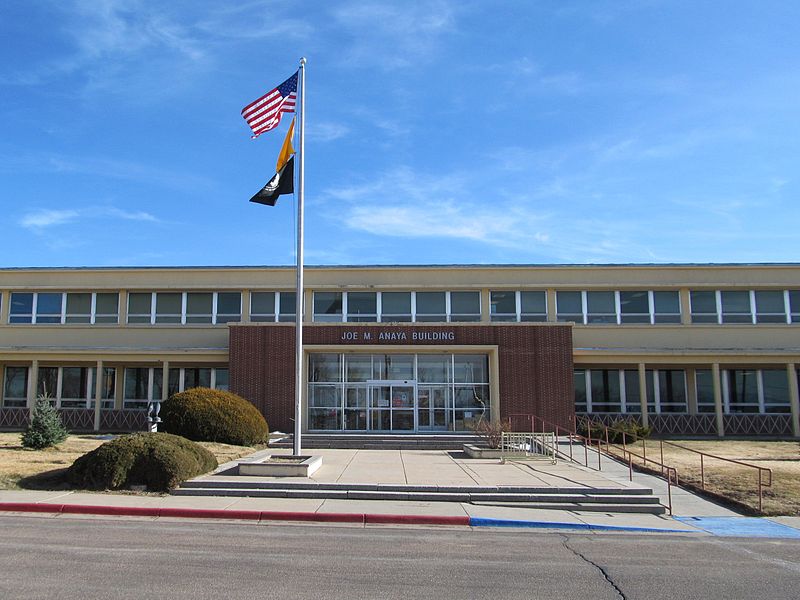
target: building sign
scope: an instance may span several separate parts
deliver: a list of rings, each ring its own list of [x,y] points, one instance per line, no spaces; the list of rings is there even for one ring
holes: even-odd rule
[[[456,342],[456,335],[454,330],[427,328],[367,328],[343,328],[339,341],[343,343],[411,344],[428,342],[449,343]]]

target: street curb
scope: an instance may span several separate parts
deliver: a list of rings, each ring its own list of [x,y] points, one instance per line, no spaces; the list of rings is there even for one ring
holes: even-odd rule
[[[604,525],[584,523],[551,522],[543,521],[531,521],[472,517],[470,520],[470,526],[477,527],[511,527],[545,529],[558,529],[602,531],[644,532],[653,533],[689,533],[694,534],[702,532],[697,531],[674,529],[667,529],[631,526],[609,525]]]
[[[224,519],[259,521],[288,521],[372,524],[452,525],[470,526],[470,518],[465,516],[406,515],[388,514],[299,512],[279,511],[235,510],[186,508],[113,506],[10,502],[0,502],[0,512],[19,512],[92,515],[158,517]]]

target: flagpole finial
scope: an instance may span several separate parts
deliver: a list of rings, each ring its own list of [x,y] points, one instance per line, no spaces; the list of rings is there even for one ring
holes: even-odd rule
[[[303,66],[306,64],[307,60],[305,57],[301,57],[300,61],[300,65]]]

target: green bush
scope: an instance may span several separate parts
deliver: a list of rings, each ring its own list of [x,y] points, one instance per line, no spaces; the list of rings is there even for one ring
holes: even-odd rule
[[[25,430],[22,435],[22,445],[27,448],[41,449],[53,446],[64,441],[68,437],[68,432],[64,427],[57,409],[51,405],[49,397],[41,394],[37,399],[34,406],[30,425]]]
[[[193,388],[174,395],[163,403],[160,414],[164,431],[198,441],[208,441],[248,446],[268,441],[269,433],[268,425],[262,414],[250,402],[231,392],[206,388]]]
[[[651,433],[651,429],[642,425],[637,419],[629,417],[616,419],[608,425],[608,442],[618,444],[623,442],[623,431],[625,434],[625,440],[630,443],[636,439],[645,439],[649,437]],[[605,443],[605,431],[602,424],[597,422],[591,421],[591,436],[592,440],[601,440]],[[587,421],[581,420],[578,425],[578,433],[584,436],[588,436],[589,430],[587,426]]]
[[[95,489],[117,489],[142,484],[152,491],[165,491],[177,487],[181,482],[212,470],[218,466],[215,456],[203,447],[182,437],[163,433],[135,433],[107,442],[76,460],[68,470],[66,476],[68,482],[80,488]]]

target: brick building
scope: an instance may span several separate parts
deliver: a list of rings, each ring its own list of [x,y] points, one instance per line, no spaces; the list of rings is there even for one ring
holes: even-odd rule
[[[468,430],[479,418],[499,419],[514,414],[534,414],[565,425],[577,411],[608,420],[623,415],[643,420],[663,434],[800,436],[797,368],[800,363],[800,264],[737,264],[733,265],[511,265],[306,267],[302,426],[305,431],[443,432]],[[48,393],[72,430],[142,429],[148,402],[197,385],[229,388],[253,402],[266,416],[272,429],[292,430],[294,392],[294,269],[282,267],[178,267],[174,268],[82,268],[0,269],[0,365],[3,375],[0,428],[23,427],[37,394]]]

